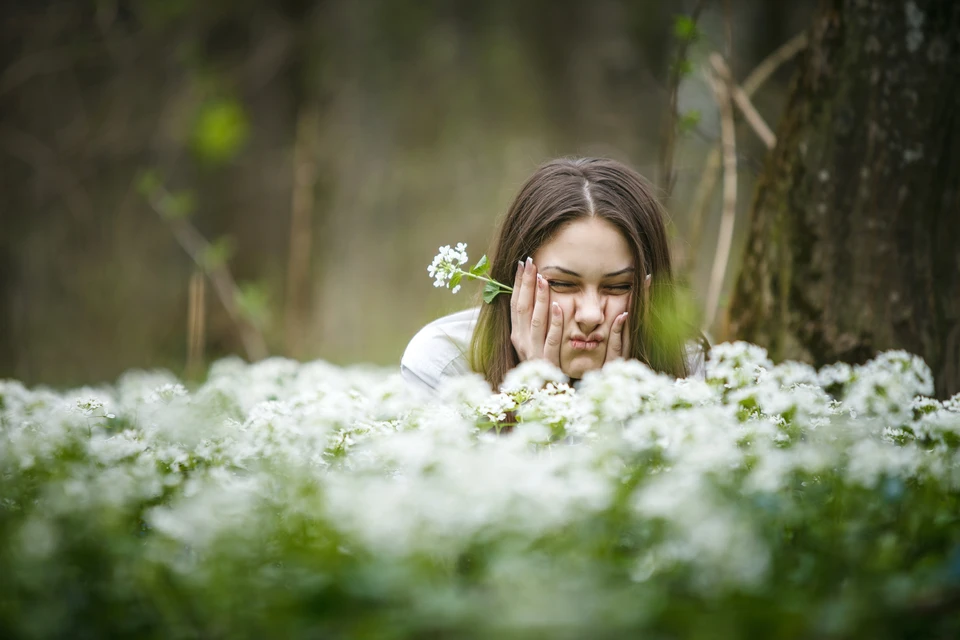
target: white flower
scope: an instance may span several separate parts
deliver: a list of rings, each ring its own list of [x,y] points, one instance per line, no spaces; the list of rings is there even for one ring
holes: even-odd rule
[[[527,360],[508,372],[501,387],[504,392],[513,393],[523,390],[534,391],[540,389],[548,382],[559,383],[567,382],[568,378],[559,368],[545,360]]]
[[[468,262],[465,243],[458,243],[454,249],[447,245],[440,247],[438,253],[427,268],[429,275],[434,278],[434,287],[450,287],[451,281],[456,274],[461,271],[461,267]],[[453,287],[452,292],[457,293],[461,286],[458,284]]]
[[[159,386],[146,398],[146,402],[150,404],[162,402],[169,402],[174,398],[187,396],[188,392],[184,386],[178,383],[174,384],[167,383]]]
[[[724,597],[726,587],[766,588],[782,577],[783,559],[811,549],[802,535],[787,540],[777,532],[796,525],[834,539],[861,529],[883,501],[901,500],[902,516],[923,518],[935,536],[947,532],[954,522],[935,517],[960,489],[960,395],[944,402],[922,397],[932,389],[929,371],[918,358],[892,351],[863,366],[835,366],[816,371],[796,363],[772,364],[763,350],[741,342],[716,348],[707,381],[675,380],[636,361],[621,360],[586,375],[575,390],[560,371],[542,360],[513,369],[499,394],[478,373],[449,380],[433,396],[410,391],[394,368],[354,367],[271,358],[249,366],[236,358],[215,363],[205,384],[189,394],[169,372],[130,373],[113,388],[55,391],[0,380],[0,470],[5,478],[0,510],[9,516],[9,541],[25,576],[79,535],[64,517],[102,522],[103,535],[129,535],[128,514],[144,514],[142,526],[154,531],[128,548],[168,570],[189,572],[190,582],[205,588],[221,566],[257,567],[237,579],[298,586],[296,554],[317,539],[319,552],[362,557],[362,575],[387,575],[382,588],[401,590],[421,608],[444,583],[423,583],[477,557],[470,550],[481,549],[484,584],[513,619],[530,620],[530,597],[576,612],[570,598],[620,602],[616,585],[625,571],[651,593],[671,584]],[[488,428],[512,413],[519,423],[507,434]],[[607,582],[609,550],[616,548],[615,584]]]

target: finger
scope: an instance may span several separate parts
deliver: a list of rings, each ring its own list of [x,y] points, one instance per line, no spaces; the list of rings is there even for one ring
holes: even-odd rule
[[[529,337],[529,331],[535,295],[537,270],[530,257],[528,257],[524,266],[520,289],[517,301],[517,322],[516,326],[522,339],[526,341]]]
[[[550,323],[544,344],[544,358],[559,368],[560,366],[560,349],[562,341],[563,318],[562,309],[558,303],[554,302],[550,306]]]
[[[538,273],[536,281],[536,289],[534,306],[531,319],[530,340],[534,355],[533,357],[537,357],[543,354],[545,339],[548,328],[549,316],[549,297],[550,297],[547,280]]]
[[[536,268],[528,257],[527,261],[523,263],[523,269],[520,275],[520,286],[515,289],[517,296],[517,321],[522,324],[523,316],[527,317],[527,326],[530,326],[530,308],[533,304],[533,298],[530,294],[533,289],[536,282]]]
[[[627,312],[624,318],[623,325],[621,328],[621,340],[622,338],[621,355],[624,358],[629,358],[631,353],[630,348],[630,336],[631,330],[629,322],[629,312]],[[633,309],[633,293],[631,293],[628,300],[626,309]],[[646,282],[649,282],[651,276],[647,276]]]
[[[624,329],[628,312],[623,312],[614,321],[611,328],[611,332],[606,355],[605,362],[612,361],[623,357],[624,347]]]
[[[519,291],[522,283],[523,269],[523,262],[519,261],[517,268],[513,288],[510,299],[511,321],[511,327],[517,327],[517,304],[519,297]]]
[[[621,357],[626,358],[630,357],[630,330],[627,322],[629,315],[624,319],[624,324],[621,330],[622,340]]]

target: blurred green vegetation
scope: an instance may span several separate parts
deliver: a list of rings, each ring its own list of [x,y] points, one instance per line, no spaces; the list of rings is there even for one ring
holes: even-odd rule
[[[684,18],[694,3],[641,0],[416,1],[286,0],[281,2],[168,0],[41,1],[4,4],[0,48],[7,63],[0,75],[0,375],[35,384],[71,385],[112,379],[130,367],[184,369],[188,342],[188,283],[197,266],[171,232],[169,215],[181,217],[211,244],[202,266],[226,265],[238,284],[240,313],[261,331],[271,354],[345,362],[395,363],[412,333],[433,317],[470,305],[477,289],[453,297],[433,290],[424,270],[440,245],[465,241],[473,256],[485,253],[496,223],[521,182],[542,161],[558,155],[608,155],[628,162],[655,180],[667,80],[678,38],[692,41],[680,97],[678,180],[670,202],[678,259],[702,252],[711,256],[715,215],[705,225],[703,247],[685,247],[686,211],[705,153],[717,139],[716,108],[698,72],[709,51],[724,51],[728,31],[735,75],[742,77],[774,48],[807,26],[814,1],[787,4],[750,0],[708,3],[696,24]],[[236,325],[209,286],[204,296],[206,361],[244,350]],[[306,284],[291,279],[291,220],[297,201],[306,203]],[[780,111],[791,70],[783,69],[756,97],[757,107],[774,124]],[[743,136],[744,194],[764,154],[760,143]],[[689,277],[696,294],[706,283],[706,258]],[[160,216],[146,195],[162,188],[169,198]],[[290,313],[300,313],[302,340],[290,340]],[[306,114],[315,116],[316,127],[299,127]]]

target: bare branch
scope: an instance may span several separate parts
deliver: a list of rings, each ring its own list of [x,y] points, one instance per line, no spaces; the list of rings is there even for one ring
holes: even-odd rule
[[[669,98],[667,118],[662,130],[660,150],[659,183],[660,189],[664,202],[669,199],[675,181],[674,168],[674,160],[677,132],[677,123],[679,119],[678,108],[678,98],[679,86],[683,75],[681,62],[686,59],[687,52],[690,42],[684,39],[680,44],[676,57],[669,74]],[[696,23],[707,0],[699,0],[690,15],[690,20]]]
[[[776,143],[775,135],[752,104],[751,100],[741,88],[736,85],[729,68],[721,55],[712,52],[709,57],[710,64],[718,76],[725,84],[728,91],[747,122],[755,132],[768,149],[772,149]]]
[[[208,265],[204,259],[211,245],[205,239],[186,219],[171,217],[165,213],[164,200],[171,196],[162,189],[158,189],[148,200],[152,207],[170,226],[175,238],[196,264],[207,273],[222,304],[237,328],[243,345],[248,357],[252,361],[258,361],[268,357],[269,353],[264,339],[259,329],[242,315],[237,304],[241,292],[228,269],[222,265]]]
[[[805,48],[808,40],[805,32],[801,32],[782,45],[769,55],[750,72],[742,83],[742,87],[747,96],[751,97],[779,67]]]
[[[695,257],[699,248],[704,218],[718,180],[721,163],[721,152],[719,144],[708,153],[704,169],[696,190],[689,216],[691,256]],[[807,46],[807,38],[805,33],[800,33],[773,52],[748,74],[742,85],[744,92],[749,99],[778,68]],[[695,258],[691,258],[685,266],[688,271],[693,269]]]
[[[205,325],[206,308],[205,303],[205,278],[203,272],[198,269],[191,276],[189,283],[188,312],[186,377],[193,377],[199,372],[202,364],[206,330]]]
[[[312,223],[317,175],[315,160],[319,122],[319,113],[315,105],[301,109],[297,122],[293,162],[293,190],[290,231],[290,244],[287,277],[285,320],[285,338],[287,354],[292,357],[302,356],[303,337],[306,320],[308,296],[307,292],[312,245]]]
[[[710,76],[709,80],[711,84],[719,107],[721,119],[721,144],[723,159],[723,207],[716,251],[710,277],[707,297],[705,327],[709,329],[713,324],[718,312],[719,300],[730,254],[736,213],[737,193],[737,165],[734,114],[731,97],[726,84],[722,79]]]

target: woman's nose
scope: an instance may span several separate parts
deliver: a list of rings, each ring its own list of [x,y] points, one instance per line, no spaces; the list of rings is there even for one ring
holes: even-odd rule
[[[589,294],[581,297],[578,301],[575,315],[575,319],[585,333],[589,333],[603,322],[603,313],[602,302],[598,296]]]

